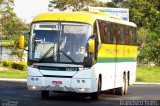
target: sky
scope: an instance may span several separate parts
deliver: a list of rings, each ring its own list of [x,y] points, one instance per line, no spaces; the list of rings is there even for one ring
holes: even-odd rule
[[[23,21],[27,23],[31,23],[32,19],[38,14],[43,12],[47,12],[48,10],[48,5],[50,0],[14,0],[15,3],[14,10],[18,17],[22,19]],[[111,0],[101,0],[99,1],[105,1],[103,2],[109,1]]]
[[[32,20],[34,16],[35,16],[40,13],[45,12],[49,11],[48,10],[48,5],[50,0],[14,0],[15,3],[14,10],[18,17],[20,18],[27,23],[31,23]]]

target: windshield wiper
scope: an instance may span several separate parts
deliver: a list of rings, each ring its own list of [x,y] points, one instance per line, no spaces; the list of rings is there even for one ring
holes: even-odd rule
[[[50,53],[53,48],[54,50],[54,46],[50,47],[47,51],[39,60],[40,63],[49,53]]]
[[[70,60],[75,64],[77,64],[73,59],[64,52],[61,50],[59,51],[62,53]]]

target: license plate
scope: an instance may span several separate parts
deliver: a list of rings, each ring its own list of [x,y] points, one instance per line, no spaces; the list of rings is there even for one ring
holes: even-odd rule
[[[62,83],[62,81],[52,81],[52,84],[57,85],[61,85]]]

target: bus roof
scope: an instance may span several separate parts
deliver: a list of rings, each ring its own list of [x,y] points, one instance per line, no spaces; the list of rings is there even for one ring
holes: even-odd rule
[[[72,22],[78,22],[87,23],[93,25],[97,19],[99,20],[103,20],[107,21],[121,24],[135,27],[137,26],[135,24],[131,22],[125,21],[117,17],[105,14],[106,13],[98,12],[92,12],[80,11],[80,12],[78,11],[76,12],[52,12],[42,13],[38,15],[34,18],[32,22],[47,21],[60,21],[67,22],[65,21],[69,22],[67,21]]]

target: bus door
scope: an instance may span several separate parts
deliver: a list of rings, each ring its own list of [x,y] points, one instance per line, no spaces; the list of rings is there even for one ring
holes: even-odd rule
[[[114,88],[115,80],[116,63],[116,39],[114,33],[114,25],[112,23],[105,21],[100,21],[102,20],[98,21],[99,28],[101,40],[101,46],[98,52],[98,56],[97,61],[98,67],[101,72],[99,73],[102,73],[102,90],[110,89]]]

